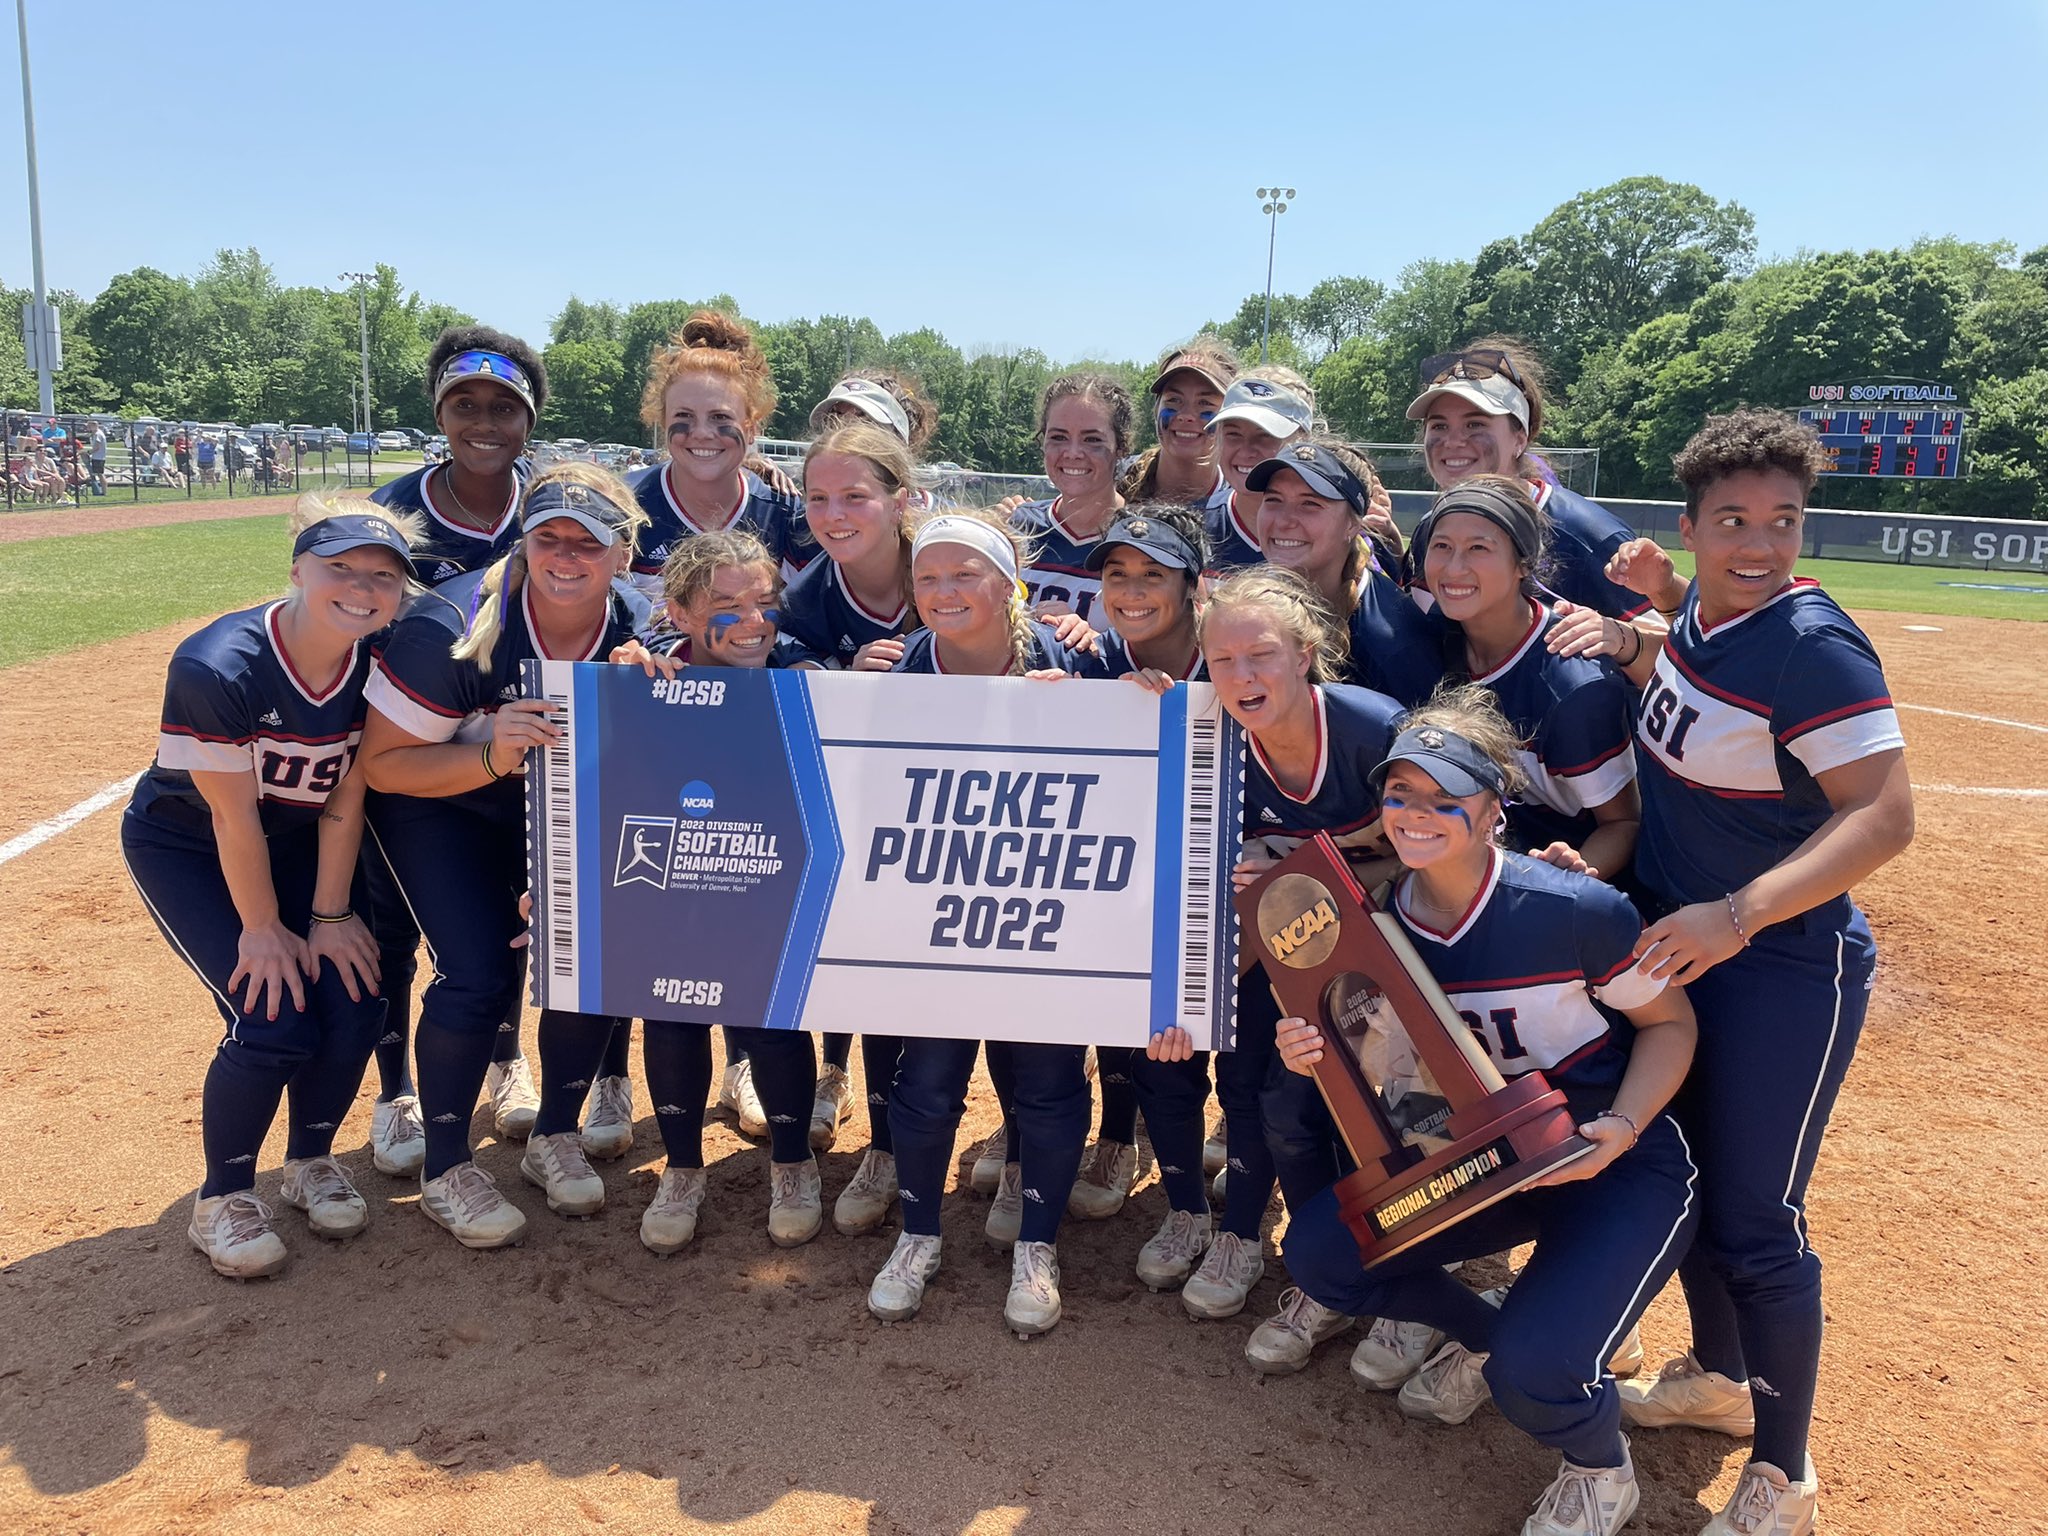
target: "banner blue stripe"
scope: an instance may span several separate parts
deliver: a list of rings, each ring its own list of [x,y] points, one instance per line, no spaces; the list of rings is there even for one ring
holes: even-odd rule
[[[578,842],[575,882],[576,921],[582,962],[578,967],[577,1012],[600,1013],[603,973],[602,899],[605,889],[602,855],[602,822],[596,683],[607,668],[595,663],[569,666],[572,717],[580,723],[573,742],[576,778],[583,804],[578,806]],[[532,958],[529,964],[545,964],[545,955]]]
[[[767,1028],[796,1028],[802,1017],[844,852],[804,672],[779,671],[769,674],[805,844],[803,871],[763,1024]]]
[[[1184,853],[1182,833],[1187,795],[1186,741],[1189,692],[1185,687],[1174,687],[1159,697],[1158,776],[1155,834],[1154,928],[1149,1032],[1156,1035],[1175,1025],[1178,1019],[1182,876]]]

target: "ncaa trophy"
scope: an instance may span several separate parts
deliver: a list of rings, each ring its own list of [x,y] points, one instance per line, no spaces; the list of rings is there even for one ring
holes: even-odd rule
[[[1550,1171],[1591,1151],[1562,1095],[1536,1070],[1506,1081],[1428,971],[1394,915],[1378,909],[1356,883],[1331,837],[1318,833],[1235,897],[1240,925],[1256,936],[1243,952],[1261,961],[1284,1016],[1313,1020],[1324,1035],[1323,1052],[1311,1071],[1358,1169],[1338,1182],[1339,1211],[1369,1268],[1516,1192]]]

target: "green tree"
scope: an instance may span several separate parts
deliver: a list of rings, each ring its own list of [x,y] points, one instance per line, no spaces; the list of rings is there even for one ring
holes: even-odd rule
[[[617,305],[606,301],[590,304],[572,295],[552,322],[549,339],[551,343],[599,340],[621,342],[624,336],[625,314]]]
[[[1388,291],[1384,284],[1366,277],[1334,277],[1320,280],[1296,304],[1290,329],[1298,336],[1306,356],[1315,364],[1343,346],[1346,342],[1374,334],[1381,309],[1387,303]]]
[[[576,437],[591,441],[613,441],[616,425],[612,412],[625,366],[620,342],[601,336],[584,340],[556,342],[548,347],[543,357],[550,383],[549,399],[541,417],[540,434],[547,437]]]
[[[2017,518],[2048,518],[2048,369],[2037,367],[2016,377],[1987,384],[1973,399],[1974,423],[1970,454],[1965,466],[1968,473],[1969,509],[1975,515]]]

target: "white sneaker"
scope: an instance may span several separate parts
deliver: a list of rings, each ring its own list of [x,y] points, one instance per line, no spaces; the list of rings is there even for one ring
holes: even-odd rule
[[[828,1062],[823,1068],[816,1082],[809,1139],[814,1151],[828,1151],[834,1146],[838,1129],[851,1112],[852,1091],[846,1070]]]
[[[815,1158],[798,1163],[771,1163],[771,1196],[768,1215],[768,1232],[775,1245],[786,1248],[800,1246],[812,1240],[822,1227],[822,1189],[819,1171]]]
[[[405,1094],[373,1105],[371,1144],[374,1167],[380,1172],[395,1176],[416,1176],[423,1163],[426,1149],[423,1122],[416,1094]]]
[[[1639,1492],[1634,1469],[1624,1437],[1624,1463],[1615,1468],[1585,1468],[1563,1459],[1556,1477],[1536,1503],[1535,1509],[1522,1528],[1522,1536],[1612,1536],[1621,1530],[1639,1505]]]
[[[918,1313],[927,1284],[939,1271],[941,1260],[941,1237],[921,1234],[901,1233],[891,1255],[871,1284],[867,1303],[871,1314],[881,1321],[896,1322],[910,1319]]]
[[[593,1084],[580,1134],[583,1149],[588,1157],[609,1160],[623,1156],[634,1144],[632,1081],[626,1076],[599,1076]]]
[[[1444,1342],[1444,1335],[1428,1325],[1376,1318],[1351,1355],[1350,1374],[1369,1389],[1392,1392],[1406,1382]]]
[[[1006,1251],[1019,1240],[1023,1207],[1021,1164],[1012,1161],[1003,1166],[985,1224],[985,1235],[992,1246]]]
[[[522,1174],[529,1182],[545,1190],[548,1207],[559,1215],[579,1217],[595,1214],[605,1203],[604,1179],[593,1170],[577,1132],[563,1133],[530,1136],[519,1166]]]
[[[1640,1372],[1645,1356],[1639,1327],[1632,1327],[1608,1362],[1608,1371],[1617,1379],[1632,1378]]]
[[[286,1161],[280,1196],[288,1204],[307,1213],[311,1230],[318,1236],[342,1240],[362,1232],[369,1219],[368,1206],[340,1164],[331,1156]]]
[[[1353,1327],[1356,1319],[1323,1306],[1297,1287],[1289,1286],[1281,1294],[1279,1311],[1253,1331],[1246,1343],[1246,1357],[1254,1368],[1265,1374],[1286,1374],[1304,1369],[1317,1346]]]
[[[1004,1310],[1005,1324],[1022,1338],[1049,1332],[1060,1321],[1059,1267],[1055,1247],[1052,1243],[1019,1241],[1014,1247],[1012,1279]]]
[[[766,1115],[754,1086],[750,1062],[745,1058],[727,1065],[721,1083],[720,1107],[730,1110],[735,1116],[742,1135],[754,1140],[764,1140],[768,1134]]]
[[[1184,1307],[1194,1318],[1219,1319],[1235,1316],[1246,1304],[1250,1291],[1263,1278],[1264,1266],[1260,1243],[1226,1230],[1216,1232],[1200,1264],[1180,1290]]]
[[[1795,1483],[1780,1469],[1770,1463],[1749,1462],[1726,1506],[1703,1527],[1699,1536],[1810,1536],[1817,1526],[1818,1481],[1809,1455],[1803,1469],[1805,1476]]]
[[[970,1187],[976,1194],[991,1195],[995,1193],[1001,1180],[1003,1170],[1009,1161],[1006,1135],[1000,1124],[995,1132],[971,1148]]]
[[[506,1062],[492,1062],[487,1070],[485,1087],[492,1106],[495,1132],[503,1140],[525,1140],[530,1134],[538,1114],[539,1098],[528,1058],[522,1055]]]
[[[1138,1150],[1134,1145],[1113,1141],[1098,1141],[1084,1159],[1068,1198],[1067,1213],[1081,1219],[1108,1219],[1119,1212],[1140,1178]]]
[[[640,1226],[640,1240],[651,1252],[666,1256],[686,1247],[694,1238],[706,1192],[705,1169],[669,1167],[663,1173],[653,1200],[644,1212]]]
[[[1401,1411],[1409,1417],[1451,1425],[1462,1424],[1492,1398],[1481,1371],[1489,1355],[1470,1351],[1454,1341],[1448,1341],[1400,1388],[1397,1401]]]
[[[858,1235],[874,1230],[886,1217],[890,1207],[899,1199],[900,1190],[896,1162],[892,1153],[871,1148],[865,1152],[853,1178],[841,1192],[835,1203],[833,1218],[835,1229],[843,1235]]]
[[[470,1160],[453,1166],[437,1179],[422,1179],[420,1209],[427,1218],[448,1230],[465,1247],[484,1249],[514,1245],[523,1238],[527,1218],[497,1190],[494,1179]]]
[[[1221,1173],[1228,1164],[1227,1137],[1225,1128],[1220,1125],[1215,1134],[1205,1140],[1202,1156],[1202,1168],[1205,1176],[1213,1176]]]
[[[283,1240],[271,1228],[272,1209],[250,1189],[214,1197],[196,1197],[187,1235],[220,1275],[243,1280],[273,1275],[284,1267],[288,1256]]]
[[[1688,1427],[1704,1429],[1735,1437],[1746,1437],[1754,1433],[1754,1406],[1749,1384],[1703,1368],[1691,1351],[1664,1364],[1653,1378],[1620,1383],[1618,1389],[1623,1420],[1632,1426],[1645,1428]]]
[[[1140,1248],[1135,1267],[1138,1278],[1154,1292],[1185,1283],[1211,1244],[1213,1236],[1212,1218],[1208,1212],[1192,1213],[1170,1209],[1156,1234]]]

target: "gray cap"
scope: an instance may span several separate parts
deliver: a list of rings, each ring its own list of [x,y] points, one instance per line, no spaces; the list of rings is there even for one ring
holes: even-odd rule
[[[1216,426],[1233,419],[1245,420],[1270,436],[1285,439],[1311,430],[1313,418],[1312,408],[1296,395],[1265,379],[1241,378],[1230,385],[1211,424]]]
[[[891,431],[907,445],[910,438],[910,424],[904,407],[884,386],[867,379],[855,377],[840,380],[812,412],[808,421],[814,432],[820,430],[827,414],[835,404],[851,405],[876,424]]]
[[[1530,417],[1529,403],[1523,392],[1503,375],[1481,378],[1451,378],[1432,386],[1417,397],[1406,409],[1406,420],[1423,420],[1427,415],[1429,403],[1438,396],[1449,395],[1465,400],[1488,414],[1512,416],[1526,431]]]

